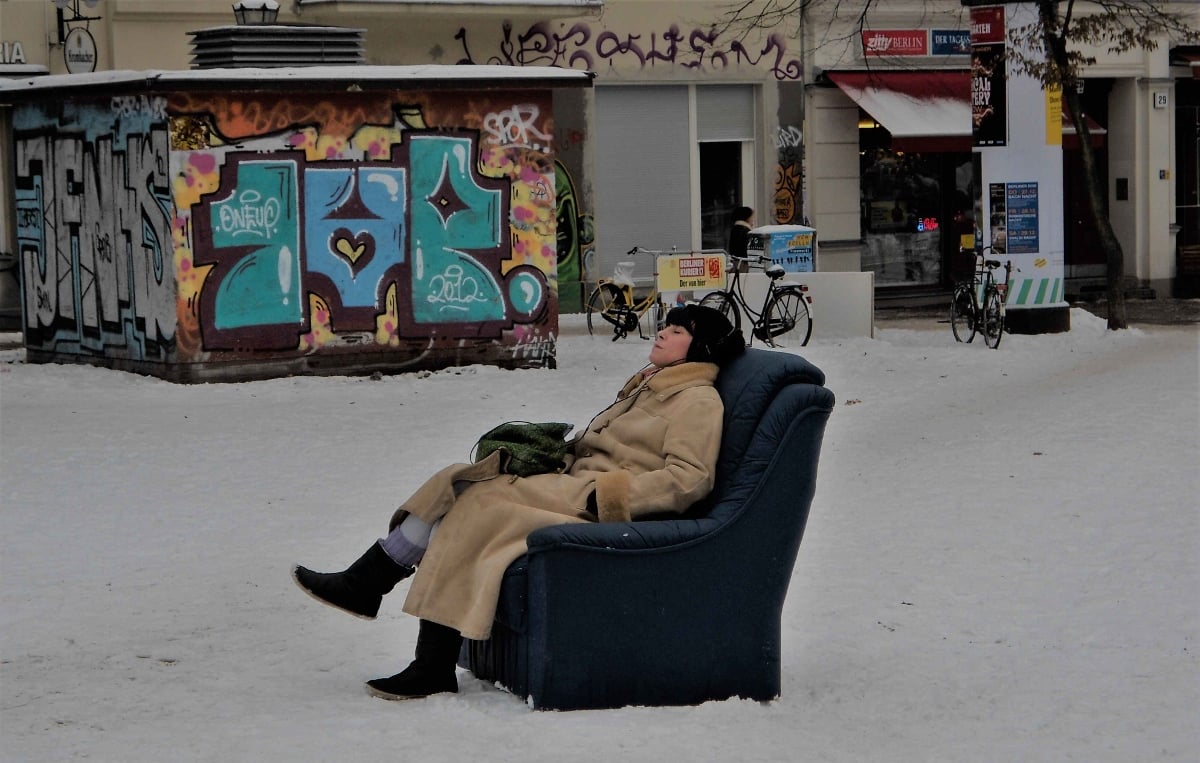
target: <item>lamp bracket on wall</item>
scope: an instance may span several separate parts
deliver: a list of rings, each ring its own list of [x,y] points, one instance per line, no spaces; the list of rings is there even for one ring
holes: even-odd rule
[[[65,43],[69,29],[67,24],[79,22],[88,22],[101,19],[97,16],[95,17],[84,15],[80,9],[81,2],[87,9],[95,8],[100,0],[52,0],[56,8],[58,35],[58,43],[61,45]]]

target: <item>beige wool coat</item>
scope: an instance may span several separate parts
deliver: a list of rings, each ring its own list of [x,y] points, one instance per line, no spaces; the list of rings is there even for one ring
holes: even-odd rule
[[[711,491],[721,438],[723,405],[713,385],[719,369],[715,364],[689,362],[663,369],[645,379],[639,373],[629,380],[612,406],[598,414],[573,441],[573,455],[565,472],[520,478],[499,473],[499,452],[475,464],[455,464],[443,469],[427,481],[392,517],[393,528],[408,512],[429,523],[440,521],[411,584],[403,609],[406,613],[457,629],[466,637],[479,640],[489,638],[504,569],[527,550],[525,539],[535,529],[558,524],[600,521],[627,521],[648,514],[682,512]],[[598,517],[586,511],[588,496],[595,491]]]

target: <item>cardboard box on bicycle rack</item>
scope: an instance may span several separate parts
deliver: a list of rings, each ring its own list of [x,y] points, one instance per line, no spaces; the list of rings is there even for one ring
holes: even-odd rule
[[[749,233],[747,252],[750,256],[761,255],[780,265],[788,272],[815,272],[817,256],[817,233],[814,228],[798,225],[769,225],[753,228]]]

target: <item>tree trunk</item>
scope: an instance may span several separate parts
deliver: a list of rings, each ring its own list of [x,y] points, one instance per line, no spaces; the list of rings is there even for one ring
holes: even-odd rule
[[[1105,254],[1107,295],[1108,329],[1115,330],[1127,328],[1123,286],[1124,272],[1124,259],[1123,250],[1113,230],[1105,208],[1104,199],[1107,189],[1098,174],[1095,155],[1091,142],[1081,101],[1076,90],[1069,85],[1062,88],[1062,95],[1080,143],[1081,162],[1088,209]],[[1059,28],[1056,3],[1049,0],[1041,0],[1039,4],[1045,47],[1060,73],[1068,70],[1065,38],[1067,29],[1057,34],[1053,31]]]
[[[1107,190],[1097,172],[1095,152],[1092,146],[1080,98],[1074,89],[1064,89],[1064,99],[1080,142],[1081,164],[1089,211],[1105,254],[1107,296],[1108,328],[1114,330],[1127,328],[1123,286],[1124,274],[1124,259],[1123,250],[1107,216],[1102,194]]]

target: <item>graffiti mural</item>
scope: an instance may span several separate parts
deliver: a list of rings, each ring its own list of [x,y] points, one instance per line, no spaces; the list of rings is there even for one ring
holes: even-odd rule
[[[778,129],[775,139],[775,146],[778,158],[772,204],[772,221],[777,224],[789,224],[803,222],[803,213],[801,205],[803,179],[803,145],[801,129],[795,126],[786,126]]]
[[[131,360],[163,360],[173,351],[176,306],[174,278],[170,266],[171,244],[167,125],[164,99],[143,97],[48,106],[28,105],[14,109],[16,232],[23,282],[26,345],[32,349],[92,356],[104,354]]]
[[[374,352],[399,365],[429,357],[468,357],[524,365],[553,365],[557,315],[556,177],[549,93],[478,94],[233,94],[202,92],[114,98],[110,102],[19,107],[15,112],[18,235],[25,279],[28,346],[58,353],[88,353],[148,362],[183,363],[273,359]]]
[[[579,198],[573,179],[565,166],[556,160],[555,165],[558,277],[562,283],[583,281],[594,276],[585,271],[586,264],[591,261],[595,243],[593,217],[579,210]]]
[[[749,45],[734,31],[721,31],[715,25],[684,30],[676,23],[662,29],[616,32],[602,27],[597,30],[585,22],[535,22],[523,31],[515,31],[512,22],[505,20],[497,40],[484,40],[484,49],[497,51],[478,60],[472,52],[466,28],[461,26],[455,36],[463,51],[459,64],[483,63],[516,66],[551,66],[597,71],[610,67],[639,68],[674,67],[705,72],[715,72],[746,67],[768,69],[778,81],[798,81],[803,74],[800,59],[789,54],[786,37],[780,33],[768,34],[760,43]]]

